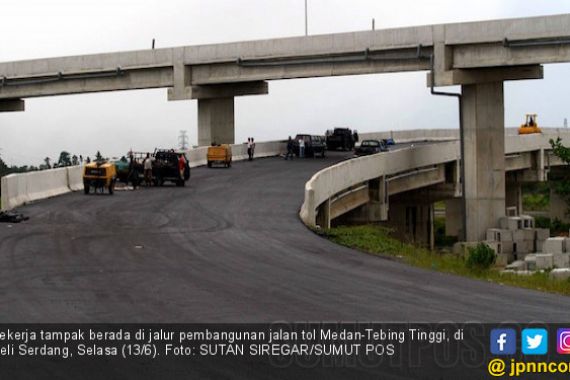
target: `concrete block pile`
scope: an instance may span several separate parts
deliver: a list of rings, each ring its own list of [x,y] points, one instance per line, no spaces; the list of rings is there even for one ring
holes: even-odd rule
[[[485,243],[494,250],[497,256],[495,265],[506,268],[502,272],[509,273],[515,273],[519,275],[531,275],[537,271],[549,270],[551,279],[570,279],[570,238],[562,237],[555,237],[551,238],[549,229],[535,228],[534,217],[523,215],[520,216],[509,216],[500,219],[499,228],[493,228],[487,230]],[[477,241],[467,243],[459,243],[454,246],[455,253],[466,256],[470,248],[477,246]]]
[[[540,252],[544,243],[549,237],[550,231],[546,229],[535,228],[534,218],[530,216],[523,215],[519,216],[513,216],[505,217],[500,219],[499,228],[487,229],[486,243],[494,249],[497,254],[497,265],[501,266],[505,266],[516,260],[524,260],[527,255]]]
[[[550,270],[550,277],[564,280],[570,278],[570,238],[562,237],[549,237],[549,231],[545,229],[530,227],[534,223],[524,221],[524,218],[514,217],[509,217],[510,221],[501,221],[501,227],[508,227],[506,228],[496,228],[487,230],[487,239],[493,239],[494,243],[504,241],[508,244],[500,244],[501,246],[497,251],[497,265],[501,266],[507,262],[504,272],[509,273],[514,273],[522,275],[528,275],[538,271]],[[505,247],[510,250],[511,244],[511,240],[507,240],[512,236],[513,256],[515,260],[511,262],[501,257],[508,254],[504,252]],[[531,243],[531,233],[534,233],[534,242]],[[533,253],[529,253],[532,247],[534,247]],[[516,224],[518,229],[512,229]],[[525,228],[525,222],[527,227],[531,228]]]

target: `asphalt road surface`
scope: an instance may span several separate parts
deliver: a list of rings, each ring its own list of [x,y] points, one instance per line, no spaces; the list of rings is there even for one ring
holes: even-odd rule
[[[287,161],[277,158],[259,159],[252,162],[236,162],[231,169],[194,168],[188,187],[143,188],[136,191],[116,192],[115,196],[72,193],[20,208],[31,220],[12,226],[0,224],[0,322],[253,322],[290,321],[567,321],[570,314],[570,298],[478,281],[416,268],[338,246],[312,233],[299,220],[298,211],[303,199],[304,184],[315,172],[341,158],[337,155],[331,158]]]

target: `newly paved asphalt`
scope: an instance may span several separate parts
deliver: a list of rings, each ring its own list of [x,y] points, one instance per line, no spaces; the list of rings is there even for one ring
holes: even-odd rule
[[[236,162],[231,169],[194,168],[188,187],[144,188],[136,191],[118,192],[113,196],[69,194],[23,207],[19,210],[30,217],[30,221],[12,226],[0,223],[0,322],[254,322],[291,321],[567,321],[570,315],[570,298],[498,285],[415,268],[338,246],[312,233],[299,220],[298,211],[303,199],[304,184],[316,171],[340,159],[338,155],[332,158],[288,161],[277,158],[260,159],[252,162]]]

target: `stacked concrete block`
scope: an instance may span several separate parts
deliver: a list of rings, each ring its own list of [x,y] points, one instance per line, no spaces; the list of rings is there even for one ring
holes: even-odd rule
[[[515,247],[516,252],[524,254],[532,253],[536,252],[535,237],[535,231],[532,229],[520,229],[512,231],[513,237],[513,243]]]
[[[499,224],[501,229],[506,229],[514,231],[522,228],[522,219],[519,217],[513,216],[509,216],[511,217],[504,217],[500,219]]]
[[[537,269],[537,258],[535,254],[527,254],[524,260],[529,271],[536,271]]]
[[[514,254],[516,260],[520,260],[524,261],[527,255],[528,257],[529,253],[523,253],[517,252],[519,253]]]
[[[570,268],[570,239],[562,237],[555,237],[553,238],[548,238],[543,242],[542,247],[542,252],[545,254],[551,254],[553,258],[553,268]]]
[[[558,269],[553,269],[550,273],[550,277],[554,279],[562,280],[566,280],[570,278],[570,268],[556,268]]]
[[[534,219],[533,217],[526,215],[522,215],[520,216],[522,227],[520,228],[525,229],[534,229],[535,224]]]
[[[553,263],[555,268],[569,268],[570,266],[570,254],[566,253],[557,253],[553,254]]]
[[[490,245],[490,242],[496,242],[500,243],[495,252],[498,254],[513,254],[513,231],[506,229],[487,229],[487,239],[486,243]]]
[[[506,259],[509,263],[512,260],[525,260],[527,255],[542,251],[541,248],[551,232],[547,229],[538,229],[534,228],[535,224],[533,217],[525,215],[519,216],[510,216],[501,218],[499,222],[500,228],[495,228],[487,230],[487,241],[493,241],[500,242],[499,250],[497,252],[498,255],[502,254],[506,255],[497,259],[497,265],[502,265]]]
[[[527,269],[527,264],[525,261],[517,260],[518,261],[514,261],[508,265],[507,265],[505,269],[507,270],[516,271],[526,271]]]
[[[550,231],[549,229],[545,229],[537,228],[536,230],[535,228],[536,234],[536,251],[539,252],[543,252],[543,245],[546,240],[550,237]]]
[[[554,261],[553,254],[548,254],[541,253],[543,254],[537,254],[535,255],[536,263],[536,268],[537,270],[541,270],[550,269],[554,267]]]
[[[496,258],[495,265],[502,267],[506,267],[509,263],[513,262],[515,258],[513,253],[497,253]]]
[[[543,248],[542,252],[547,253],[562,253],[566,252],[566,238],[562,237],[555,237],[553,238],[549,238],[545,240],[543,244]]]

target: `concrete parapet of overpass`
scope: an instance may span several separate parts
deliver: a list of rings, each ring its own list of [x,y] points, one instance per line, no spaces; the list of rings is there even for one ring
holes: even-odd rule
[[[393,151],[349,160],[325,169],[315,174],[305,186],[305,197],[300,213],[301,218],[307,226],[329,228],[332,220],[350,212],[351,220],[359,222],[374,222],[385,221],[389,219],[391,209],[390,205],[394,200],[400,205],[418,205],[422,207],[429,205],[438,200],[446,200],[449,213],[447,229],[450,235],[457,235],[464,224],[463,219],[469,219],[474,210],[467,208],[465,214],[461,206],[460,198],[462,189],[459,182],[460,152],[460,145],[457,140],[416,146]],[[570,132],[565,130],[545,129],[543,134],[517,136],[507,134],[505,140],[505,155],[502,161],[507,174],[503,176],[503,215],[507,206],[520,208],[520,186],[522,182],[546,181],[550,167],[565,165],[561,160],[551,154],[549,140],[559,135],[566,143],[570,142]],[[429,131],[422,137],[419,131],[414,133],[416,141],[425,141],[431,136]],[[422,220],[430,222],[428,209],[421,209],[421,214],[425,214]],[[498,221],[499,215],[489,223],[494,227]],[[454,134],[453,130],[449,130],[449,135]]]

